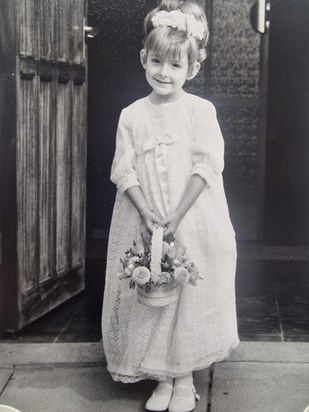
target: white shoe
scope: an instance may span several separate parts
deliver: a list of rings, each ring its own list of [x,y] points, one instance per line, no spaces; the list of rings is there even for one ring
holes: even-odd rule
[[[182,384],[178,384],[174,386],[171,400],[168,408],[169,412],[190,412],[194,410],[195,406],[195,401],[199,401],[200,397],[196,392],[195,387]]]
[[[155,390],[154,390],[152,395],[148,400],[145,406],[146,411],[157,412],[162,412],[167,410],[171,399],[173,389],[173,385],[171,383],[167,382],[160,382]]]

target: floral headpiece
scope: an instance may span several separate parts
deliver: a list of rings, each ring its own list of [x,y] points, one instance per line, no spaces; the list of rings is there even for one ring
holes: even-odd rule
[[[203,40],[204,36],[204,26],[202,22],[197,21],[193,15],[184,13],[178,10],[174,10],[169,12],[161,10],[154,15],[151,20],[154,27],[171,27],[184,32],[198,40]]]

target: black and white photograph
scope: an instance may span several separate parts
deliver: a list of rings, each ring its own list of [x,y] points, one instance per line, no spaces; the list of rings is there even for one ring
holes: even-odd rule
[[[309,412],[309,0],[0,0],[0,412]]]

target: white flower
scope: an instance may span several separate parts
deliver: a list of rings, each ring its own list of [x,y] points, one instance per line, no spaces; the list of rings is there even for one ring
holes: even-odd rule
[[[185,14],[177,10],[172,10],[174,11],[168,12],[163,10],[158,12],[152,17],[152,22],[154,27],[170,27],[175,28],[181,31],[186,31],[186,25]]]
[[[193,15],[186,15],[187,17],[187,22],[186,20],[187,26],[187,33],[195,38],[199,40],[203,40],[204,36],[204,26],[202,22],[197,21]]]
[[[187,269],[183,267],[177,267],[174,272],[174,275],[173,275],[176,282],[180,284],[183,284],[188,282],[190,278],[190,275]]]
[[[204,37],[204,27],[203,23],[196,20],[194,16],[189,14],[183,13],[178,10],[174,10],[169,12],[162,10],[154,15],[151,20],[154,27],[170,27],[184,32],[198,40],[202,40]]]
[[[150,279],[151,274],[150,273],[149,269],[143,266],[141,266],[134,269],[132,276],[133,281],[137,283],[135,284],[142,286],[146,284]]]
[[[133,256],[133,257],[129,259],[128,265],[134,264],[132,265],[134,265],[140,261],[140,258],[137,256]]]

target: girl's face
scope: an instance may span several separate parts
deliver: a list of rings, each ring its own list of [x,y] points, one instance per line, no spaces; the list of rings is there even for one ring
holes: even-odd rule
[[[154,96],[158,102],[169,102],[177,100],[183,94],[183,86],[186,80],[192,79],[197,73],[201,65],[197,62],[192,65],[189,70],[188,56],[185,53],[183,56],[177,57],[170,56],[162,57],[150,50],[147,52],[144,48],[141,52],[141,61],[146,73],[146,78],[150,86],[152,87]]]

